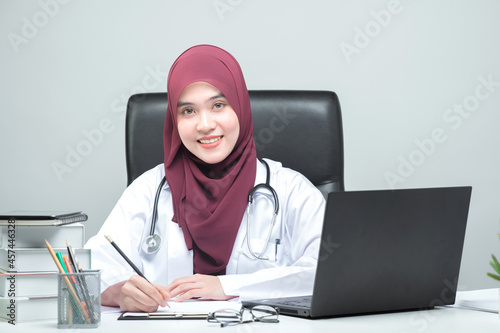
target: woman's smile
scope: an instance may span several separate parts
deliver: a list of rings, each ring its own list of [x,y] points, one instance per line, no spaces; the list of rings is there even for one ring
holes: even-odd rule
[[[213,136],[209,137],[204,137],[197,140],[200,144],[201,143],[204,148],[213,148],[217,147],[223,137],[224,136]]]

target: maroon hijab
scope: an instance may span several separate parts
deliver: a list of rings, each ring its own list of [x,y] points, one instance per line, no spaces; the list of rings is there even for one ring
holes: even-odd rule
[[[167,83],[168,105],[164,129],[164,161],[166,178],[172,192],[174,215],[173,220],[177,222],[182,229],[187,247],[194,251],[194,273],[217,275],[224,274],[231,254],[236,236],[241,223],[246,206],[248,193],[254,185],[256,173],[256,153],[249,96],[240,66],[232,55],[220,48],[208,45],[198,45],[187,50],[179,56],[170,69]],[[205,163],[189,152],[183,145],[178,133],[176,117],[177,102],[182,91],[188,84],[200,81],[210,83],[223,93],[237,114],[240,128],[239,136],[234,149],[224,161],[213,165]]]

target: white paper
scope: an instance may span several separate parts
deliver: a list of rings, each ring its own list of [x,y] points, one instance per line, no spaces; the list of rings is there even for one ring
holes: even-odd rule
[[[119,307],[115,307],[105,306],[101,305],[101,312],[102,314],[107,313],[118,313],[122,312],[120,308]]]
[[[499,288],[495,288],[491,289],[487,289],[467,291],[457,291],[456,299],[454,307],[482,311],[497,313],[499,312]]]
[[[194,314],[206,314],[222,309],[231,309],[240,310],[242,306],[240,302],[232,301],[223,301],[201,300],[187,300],[182,302],[176,302],[170,301],[168,303],[170,307],[161,307],[155,312],[152,314],[171,313]],[[144,316],[144,313],[140,312],[127,312],[122,315],[125,316]]]

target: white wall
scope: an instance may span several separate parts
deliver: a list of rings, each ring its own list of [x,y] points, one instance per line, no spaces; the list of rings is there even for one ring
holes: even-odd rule
[[[227,49],[238,59],[245,73],[249,89],[323,89],[338,92],[343,110],[345,137],[345,174],[347,190],[458,185],[474,186],[460,280],[461,290],[499,286],[486,275],[490,253],[500,254],[499,228],[500,154],[499,108],[500,104],[500,2],[492,0],[467,1],[463,0],[279,1],[251,0],[132,1],[116,0],[0,0],[0,94],[2,119],[0,123],[0,210],[35,209],[79,209],[88,213],[87,238],[96,232],[126,186],[124,143],[124,116],[126,101],[134,91],[166,91],[166,74],[173,60],[188,47],[200,43],[211,43]]]

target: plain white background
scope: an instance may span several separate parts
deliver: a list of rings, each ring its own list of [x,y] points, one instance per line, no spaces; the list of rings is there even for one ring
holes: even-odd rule
[[[345,144],[345,180],[346,190],[472,185],[473,191],[459,285],[460,289],[498,287],[498,283],[487,277],[491,252],[500,256],[499,228],[500,156],[499,152],[500,94],[500,2],[493,0],[369,0],[358,1],[224,0],[155,1],[91,0],[0,0],[0,98],[1,108],[0,135],[0,210],[82,210],[88,214],[86,239],[95,234],[126,186],[124,119],[126,102],[131,94],[144,91],[166,91],[166,76],[171,64],[180,53],[192,45],[207,43],[225,48],[237,58],[244,72],[249,89],[314,89],[335,91],[339,96],[343,113]]]

